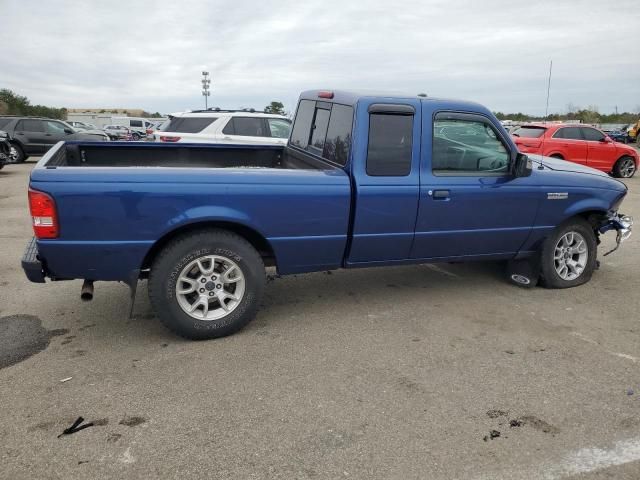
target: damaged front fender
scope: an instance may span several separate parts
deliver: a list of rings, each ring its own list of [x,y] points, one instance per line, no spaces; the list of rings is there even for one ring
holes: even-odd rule
[[[616,246],[602,256],[606,256],[612,253],[618,249],[622,243],[630,237],[632,232],[633,222],[632,217],[620,214],[611,211],[597,229],[598,234],[603,234],[611,230],[616,230]]]

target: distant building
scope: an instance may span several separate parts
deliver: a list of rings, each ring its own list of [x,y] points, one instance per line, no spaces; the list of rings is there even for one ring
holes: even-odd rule
[[[144,113],[145,113],[143,109],[117,108],[68,108],[67,111],[69,113],[74,113],[105,114],[138,117],[142,117]]]
[[[162,120],[162,118],[143,117],[143,114],[148,113],[141,109],[132,109],[122,108],[104,109],[96,108],[92,109],[74,108],[69,108],[67,111],[67,121],[74,121],[92,124],[100,128],[113,123],[113,117],[129,117],[144,118],[153,122],[156,121]]]

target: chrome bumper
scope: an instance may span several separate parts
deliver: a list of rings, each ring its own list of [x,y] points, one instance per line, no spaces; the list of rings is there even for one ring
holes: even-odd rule
[[[598,233],[605,233],[611,230],[616,230],[616,246],[602,256],[606,256],[616,251],[624,241],[628,239],[631,235],[633,227],[633,218],[622,214],[612,213],[607,218],[606,222],[598,228]]]

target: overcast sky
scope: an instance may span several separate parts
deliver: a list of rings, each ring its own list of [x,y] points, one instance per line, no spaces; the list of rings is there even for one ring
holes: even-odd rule
[[[567,0],[502,1],[498,0],[347,1],[343,0],[248,1],[164,0],[120,2],[116,1],[0,0],[0,46],[0,88],[9,88],[37,103],[59,107],[125,107],[167,112],[204,107],[199,81],[204,65],[213,76],[210,106],[263,108],[270,100],[280,100],[291,110],[300,91],[315,88],[376,89],[475,100],[496,111],[544,114],[549,60],[554,59],[549,112],[565,111],[569,102],[579,106],[597,105],[602,113],[640,109],[640,11],[637,1]]]

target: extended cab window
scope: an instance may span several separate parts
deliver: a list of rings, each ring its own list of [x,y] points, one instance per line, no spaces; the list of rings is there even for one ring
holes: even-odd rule
[[[486,175],[507,173],[509,165],[509,152],[500,139],[496,130],[489,122],[478,116],[470,114],[459,114],[443,112],[436,115],[433,125],[433,137],[432,168],[434,175],[467,175],[472,174]]]
[[[143,125],[142,121],[140,120],[130,120],[130,126],[133,127],[142,127]]]
[[[367,174],[371,176],[404,176],[409,175],[411,169],[413,124],[414,115],[406,115],[387,113],[372,113],[369,117],[369,137],[367,154],[366,169]]]
[[[333,104],[330,117],[322,157],[336,163],[342,166],[346,165],[350,151],[353,119],[353,107],[337,104]]]

